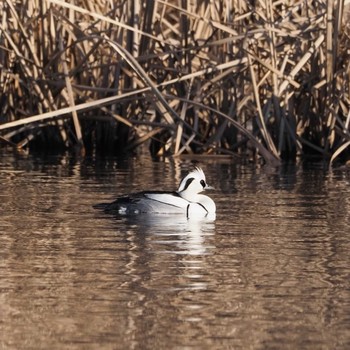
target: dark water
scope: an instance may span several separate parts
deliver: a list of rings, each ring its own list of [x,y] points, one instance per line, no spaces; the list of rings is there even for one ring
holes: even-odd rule
[[[91,204],[112,199],[118,194],[145,189],[174,189],[192,163],[188,162],[152,162],[146,158],[126,160],[75,160],[68,157],[49,157],[17,156],[1,153],[0,165],[0,349],[350,349],[350,172],[328,172],[320,166],[287,166],[277,169],[257,168],[211,161],[200,163],[206,173],[208,182],[217,188],[210,196],[217,202],[216,221],[189,221],[181,217],[161,217],[114,218],[93,209]]]

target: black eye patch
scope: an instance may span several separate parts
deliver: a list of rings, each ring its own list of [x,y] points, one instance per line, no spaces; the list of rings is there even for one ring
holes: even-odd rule
[[[204,180],[201,180],[200,183],[204,189],[206,186],[206,184]]]
[[[186,190],[192,182],[194,179],[195,178],[189,178],[186,182],[185,186],[183,190]]]

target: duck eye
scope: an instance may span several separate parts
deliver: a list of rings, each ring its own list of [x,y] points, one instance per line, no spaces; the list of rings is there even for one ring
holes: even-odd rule
[[[206,184],[204,180],[201,180],[200,183],[204,189],[206,186]]]

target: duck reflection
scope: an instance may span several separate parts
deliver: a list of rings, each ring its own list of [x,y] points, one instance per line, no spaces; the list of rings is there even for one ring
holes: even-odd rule
[[[129,226],[139,237],[144,237],[150,246],[152,251],[164,252],[183,255],[199,255],[208,254],[208,249],[212,248],[205,244],[206,237],[214,234],[215,226],[215,214],[201,218],[187,218],[181,215],[176,215],[152,214],[154,215],[120,216],[116,217],[116,221],[122,221],[124,225]]]
[[[121,227],[127,230],[126,235],[129,247],[125,274],[130,277],[127,284],[138,296],[138,300],[141,300],[146,309],[156,293],[159,297],[165,293],[172,293],[175,299],[169,303],[179,303],[178,294],[183,292],[204,291],[213,288],[210,270],[210,263],[215,251],[214,239],[215,227],[215,216],[198,219],[187,219],[181,215],[139,215],[128,217],[122,216],[117,218],[119,231]],[[184,306],[187,311],[188,304],[185,305],[176,305],[176,312],[186,312],[181,310]],[[193,316],[192,310],[189,317]]]

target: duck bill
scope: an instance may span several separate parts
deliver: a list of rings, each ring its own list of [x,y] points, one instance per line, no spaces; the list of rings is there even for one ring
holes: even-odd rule
[[[215,187],[208,185],[206,185],[205,190],[214,190],[215,188]]]

